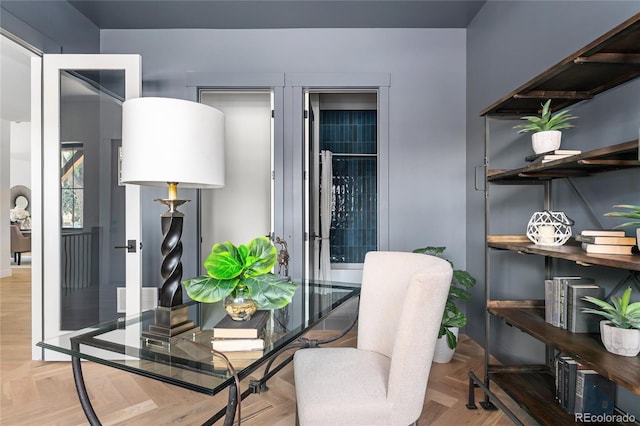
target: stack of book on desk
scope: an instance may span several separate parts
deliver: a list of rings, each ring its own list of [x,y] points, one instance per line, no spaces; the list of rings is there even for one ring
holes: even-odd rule
[[[226,316],[214,326],[212,337],[212,348],[217,351],[223,352],[235,368],[244,367],[263,356],[265,344],[264,340],[267,323],[271,312],[267,310],[258,310],[248,321],[236,321]],[[214,364],[219,360],[221,365],[224,361],[220,357],[214,356]]]
[[[583,230],[580,235],[576,236],[576,241],[581,242],[582,248],[586,253],[597,254],[616,254],[631,255],[633,247],[636,243],[636,238],[625,236],[625,232],[621,230]]]
[[[579,150],[567,150],[559,149],[555,150],[537,154],[530,155],[524,158],[529,162],[541,162],[543,163],[560,159],[574,155],[580,154],[583,151]]]
[[[587,368],[568,356],[561,355],[556,358],[555,369],[556,400],[567,412],[571,414],[610,415],[614,413],[615,384],[595,371]]]

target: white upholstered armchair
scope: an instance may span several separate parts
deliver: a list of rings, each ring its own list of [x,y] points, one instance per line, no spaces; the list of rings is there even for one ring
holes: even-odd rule
[[[366,256],[364,265],[358,323],[357,348],[320,348],[299,350],[294,356],[294,367],[298,421],[301,426],[316,425],[407,425],[417,422],[422,410],[436,339],[452,277],[452,267],[446,260],[428,255],[402,252],[370,252]]]

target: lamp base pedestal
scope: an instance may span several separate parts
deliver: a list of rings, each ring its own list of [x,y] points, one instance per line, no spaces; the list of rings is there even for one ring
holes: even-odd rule
[[[182,334],[192,333],[196,333],[200,331],[200,327],[196,326],[194,322],[188,319],[188,306],[183,304],[178,306],[168,307],[164,307],[160,306],[155,309],[155,324],[151,324],[148,331],[142,331],[142,339],[149,345],[165,345],[173,343],[174,338]]]

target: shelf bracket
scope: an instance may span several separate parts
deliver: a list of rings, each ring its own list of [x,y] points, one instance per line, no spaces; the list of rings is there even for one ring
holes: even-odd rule
[[[619,291],[622,290],[623,286],[629,282],[640,292],[640,273],[637,271],[629,271],[629,274],[616,285],[606,297],[605,300],[610,300],[611,297]]]
[[[600,229],[606,229],[592,208],[590,204],[586,199],[580,190],[577,188],[572,180],[566,177],[565,181],[576,194],[579,198],[583,205],[587,210],[590,215]]]

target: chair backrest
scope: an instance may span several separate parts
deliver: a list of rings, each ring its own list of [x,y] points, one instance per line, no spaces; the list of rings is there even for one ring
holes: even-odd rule
[[[408,424],[414,421],[422,410],[436,340],[452,278],[452,268],[449,262],[440,258],[423,254],[400,252],[371,252],[366,255],[363,272],[358,328],[358,349],[374,351],[391,358],[387,396],[395,413],[393,418],[401,423]]]

